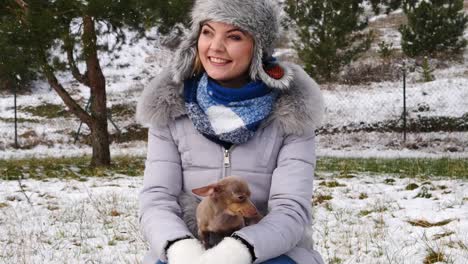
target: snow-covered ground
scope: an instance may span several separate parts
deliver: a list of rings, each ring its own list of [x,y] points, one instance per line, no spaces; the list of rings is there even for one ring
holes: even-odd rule
[[[357,175],[353,178],[337,178],[331,174],[323,174],[315,181],[313,238],[316,248],[323,256],[327,263],[357,263],[380,264],[396,263],[407,264],[422,263],[432,250],[443,254],[445,263],[463,264],[468,262],[468,190],[466,181],[438,179],[401,179],[393,175]],[[142,177],[128,177],[124,175],[112,178],[92,178],[85,182],[53,179],[47,181],[23,180],[20,188],[19,181],[0,182],[0,263],[113,263],[139,263],[147,247],[139,231],[138,222],[137,194],[142,184]],[[405,190],[411,184],[416,184],[413,190]]]
[[[331,196],[331,200],[323,202],[315,207],[314,239],[318,249],[330,263],[433,263],[437,262],[423,262],[431,251],[443,253],[445,263],[468,263],[468,250],[466,244],[468,240],[468,208],[467,199],[468,189],[465,181],[449,180],[419,180],[406,178],[402,179],[392,176],[357,175],[351,179],[340,179],[336,181],[344,186],[332,188],[327,187],[322,183],[331,181],[325,176],[325,181],[318,180],[314,194],[314,201],[322,197]],[[411,183],[417,188],[413,190],[407,190]],[[431,226],[437,223],[441,226]]]

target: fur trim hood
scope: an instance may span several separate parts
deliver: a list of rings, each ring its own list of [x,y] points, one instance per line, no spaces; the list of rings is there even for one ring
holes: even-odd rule
[[[250,78],[253,80],[261,80],[271,88],[284,89],[288,87],[292,77],[292,70],[285,65],[279,64],[283,68],[285,77],[280,80],[271,77],[265,70],[265,64],[269,63],[281,29],[281,9],[273,0],[196,0],[191,13],[191,28],[184,37],[175,54],[172,64],[172,69],[174,73],[173,80],[176,82],[182,82],[191,77],[194,63],[197,52],[197,43],[202,24],[207,21],[213,21],[226,23],[242,29],[250,33],[254,40],[254,51],[250,68]]]
[[[280,95],[271,114],[265,122],[264,120],[264,125],[274,121],[278,122],[286,134],[295,134],[299,135],[310,129],[315,129],[319,128],[322,121],[324,109],[323,98],[318,85],[312,78],[308,76],[300,66],[290,63],[282,63],[291,70],[292,78],[289,85],[280,90]],[[175,82],[171,69],[165,69],[146,87],[137,105],[136,117],[138,122],[146,126],[165,126],[177,118],[186,115],[185,105],[183,95],[183,83]]]

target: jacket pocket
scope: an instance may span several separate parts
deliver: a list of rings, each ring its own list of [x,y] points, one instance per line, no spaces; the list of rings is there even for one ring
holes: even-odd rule
[[[261,167],[268,169],[269,172],[272,172],[276,165],[280,147],[283,141],[279,134],[278,129],[273,126],[268,126],[263,129],[259,135],[258,139],[259,141],[255,147],[257,154],[258,159]]]
[[[270,137],[262,137],[260,141],[260,145],[256,148],[257,150],[257,157],[259,157],[259,165],[264,168],[268,168],[274,166],[275,163],[276,165],[276,160],[273,165],[272,163],[277,156],[277,153],[275,153],[274,149],[277,141],[276,138]]]
[[[196,169],[210,169],[222,166],[221,165],[222,159],[222,154],[221,147],[207,139],[194,128],[190,120],[188,118],[180,123],[177,128],[177,133],[179,140],[179,151],[181,156],[182,166],[185,169],[189,168]]]
[[[186,139],[188,146],[188,161],[191,166],[206,169],[210,169],[219,168],[222,164],[222,152],[220,146],[212,142],[199,133],[197,132],[195,133],[190,133],[186,134]]]
[[[181,164],[184,169],[189,165],[193,163],[191,158],[190,151],[190,141],[187,136],[185,127],[186,126],[186,122],[185,118],[183,118],[174,123],[173,134],[174,142],[176,143],[180,156],[181,160]]]

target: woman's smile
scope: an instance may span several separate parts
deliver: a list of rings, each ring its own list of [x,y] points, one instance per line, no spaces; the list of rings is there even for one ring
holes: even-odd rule
[[[225,66],[232,61],[229,60],[216,57],[208,57],[211,63],[212,64],[216,66]]]

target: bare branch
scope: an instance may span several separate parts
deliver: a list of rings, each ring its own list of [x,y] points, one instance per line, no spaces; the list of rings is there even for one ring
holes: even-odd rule
[[[26,12],[28,11],[29,5],[25,2],[22,0],[15,0],[18,5]]]
[[[20,15],[19,13],[19,19],[26,24],[28,24],[27,16],[29,12],[29,5],[25,2],[22,0],[15,0],[15,1],[20,7],[22,11]]]
[[[78,81],[84,85],[88,86],[89,87],[90,86],[88,78],[85,75],[81,74],[78,68],[74,59],[73,50],[73,48],[68,48],[66,45],[65,48],[67,52],[67,56],[69,64],[73,77]]]
[[[21,176],[18,176],[18,183],[21,190],[21,191],[26,198],[29,205],[31,206],[33,205],[31,201],[29,196],[27,195],[23,185],[21,181]]]
[[[85,85],[89,87],[90,85],[89,80],[86,75],[81,74],[76,64],[76,62],[74,58],[74,46],[72,38],[69,31],[68,31],[64,41],[65,44],[64,47],[67,53],[67,57],[69,66],[71,70],[73,76],[76,80]]]
[[[52,67],[48,64],[44,57],[42,67],[44,73],[47,79],[49,84],[57,93],[61,98],[65,104],[70,110],[73,113],[83,122],[87,124],[90,127],[92,127],[92,117],[79,105],[76,102],[58,81],[55,75]]]

